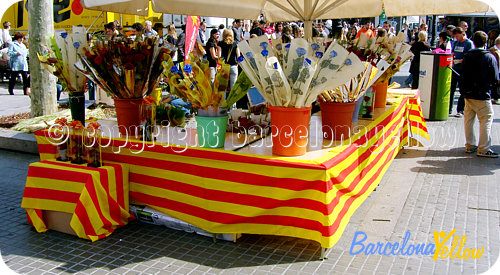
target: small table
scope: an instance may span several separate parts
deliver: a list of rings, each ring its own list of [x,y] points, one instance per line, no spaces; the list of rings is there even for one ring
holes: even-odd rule
[[[60,217],[68,216],[69,225],[71,229],[67,226],[70,232],[59,230],[68,233],[73,233],[79,237],[93,241],[109,236],[115,229],[124,225],[133,217],[129,212],[129,195],[128,166],[119,164],[110,164],[97,168],[90,167],[52,160],[45,160],[30,164],[21,206],[26,209],[28,221],[39,232],[44,232],[48,229],[57,229],[50,226],[47,222],[49,213],[60,213]]]

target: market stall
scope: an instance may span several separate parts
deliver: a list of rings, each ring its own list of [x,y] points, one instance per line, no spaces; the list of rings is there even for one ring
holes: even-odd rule
[[[185,141],[178,141],[169,144],[149,142],[145,143],[117,138],[103,138],[103,144],[110,144],[102,149],[103,161],[128,165],[130,172],[130,198],[132,203],[145,205],[213,233],[241,233],[281,235],[309,239],[319,242],[323,248],[332,247],[339,239],[351,216],[377,185],[401,148],[414,138],[428,138],[418,99],[419,94],[411,94],[397,98],[392,106],[375,110],[375,120],[360,121],[357,128],[359,132],[344,141],[337,142],[323,141],[319,116],[313,116],[311,123],[311,137],[308,151],[304,156],[289,158],[273,156],[270,148],[271,137],[265,137],[251,144],[240,140],[239,146],[231,145],[231,139],[226,139],[226,149],[209,149],[187,146]],[[46,160],[55,158],[56,148],[50,138],[50,130],[36,131],[41,160]]]

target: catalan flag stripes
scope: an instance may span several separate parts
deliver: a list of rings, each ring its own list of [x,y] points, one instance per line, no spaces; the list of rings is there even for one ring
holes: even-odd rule
[[[156,144],[143,144],[117,139],[110,140],[112,147],[103,148],[103,159],[110,162],[128,164],[130,169],[130,197],[132,202],[148,206],[213,233],[242,233],[282,235],[315,240],[323,247],[332,247],[339,239],[351,216],[377,185],[402,146],[407,145],[411,122],[409,113],[412,107],[408,97],[403,97],[387,111],[377,118],[362,132],[355,135],[341,146],[333,148],[317,159],[307,160],[246,154],[230,151],[195,148],[181,148]],[[42,131],[37,134],[41,155],[54,156],[46,141]]]
[[[44,232],[48,229],[43,219],[42,210],[58,211],[73,214],[70,225],[75,232],[80,238],[89,239],[93,241],[100,239],[109,235],[117,228],[126,224],[131,216],[128,210],[128,170],[125,166],[118,164],[111,164],[99,168],[95,168],[54,161],[44,161],[30,164],[21,206],[27,210],[28,221],[39,232]]]

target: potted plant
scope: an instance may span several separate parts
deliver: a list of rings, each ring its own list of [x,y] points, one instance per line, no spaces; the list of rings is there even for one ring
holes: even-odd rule
[[[83,54],[83,49],[87,42],[85,28],[73,26],[73,33],[60,32],[48,38],[50,45],[44,49],[42,53],[38,54],[39,59],[44,68],[58,78],[60,83],[64,89],[68,91],[69,97],[69,103],[72,119],[80,121],[84,126],[85,122],[85,99],[84,95],[87,78],[78,72],[74,65],[77,60],[79,55]]]
[[[155,37],[140,39],[133,39],[126,37],[117,37],[112,39],[102,39],[98,40],[90,47],[84,48],[84,53],[75,65],[79,71],[92,80],[110,96],[114,99],[117,115],[118,126],[121,134],[126,136],[130,133],[137,133],[140,125],[140,107],[143,102],[143,98],[151,94],[158,84],[163,71],[162,62],[168,57],[175,52],[176,48],[168,43],[159,46],[159,40]]]

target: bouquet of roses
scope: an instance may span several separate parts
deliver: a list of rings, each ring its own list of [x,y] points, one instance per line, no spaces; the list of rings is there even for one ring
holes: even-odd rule
[[[246,94],[251,87],[252,83],[245,74],[240,74],[227,97],[227,102],[224,97],[229,88],[229,73],[230,65],[220,61],[221,66],[217,68],[217,73],[212,86],[210,75],[210,70],[208,61],[193,54],[189,63],[180,62],[181,71],[175,66],[170,58],[163,63],[165,69],[164,73],[168,80],[171,89],[171,93],[192,104],[194,108],[198,109],[198,115],[205,116],[225,116],[228,108]]]
[[[379,37],[368,37],[366,34],[362,33],[360,37],[348,43],[344,44],[347,50],[357,55],[362,60],[368,62],[377,67],[378,71],[369,86],[378,84],[387,81],[397,72],[403,64],[413,56],[410,50],[410,45],[404,43],[406,36],[402,31],[397,36],[387,37],[389,36]]]
[[[97,40],[91,48],[84,48],[84,53],[75,65],[79,71],[96,83],[100,87],[111,97],[122,98],[142,98],[150,94],[158,84],[163,70],[161,63],[175,53],[176,48],[172,45],[167,43],[160,47],[159,41],[156,37],[146,38],[143,40],[135,40],[125,37],[118,37],[113,39]]]
[[[83,49],[86,44],[86,31],[84,27],[79,27],[73,26],[73,31],[69,34],[66,32],[61,32],[51,36],[47,39],[50,43],[49,47],[45,48],[41,54],[37,53],[39,59],[42,65],[46,69],[60,80],[61,85],[71,94],[74,92],[83,92],[86,84],[86,77],[77,72],[77,70],[73,65],[77,60],[79,55],[83,54]]]
[[[363,72],[366,68],[358,57],[337,43],[333,43],[327,48],[318,42],[309,43],[303,38],[293,39],[291,43],[285,45],[279,40],[273,40],[272,46],[266,36],[260,36],[238,44],[242,55],[238,61],[243,70],[251,81],[260,92],[269,104],[275,106],[300,108],[311,105],[323,91],[337,87]]]

